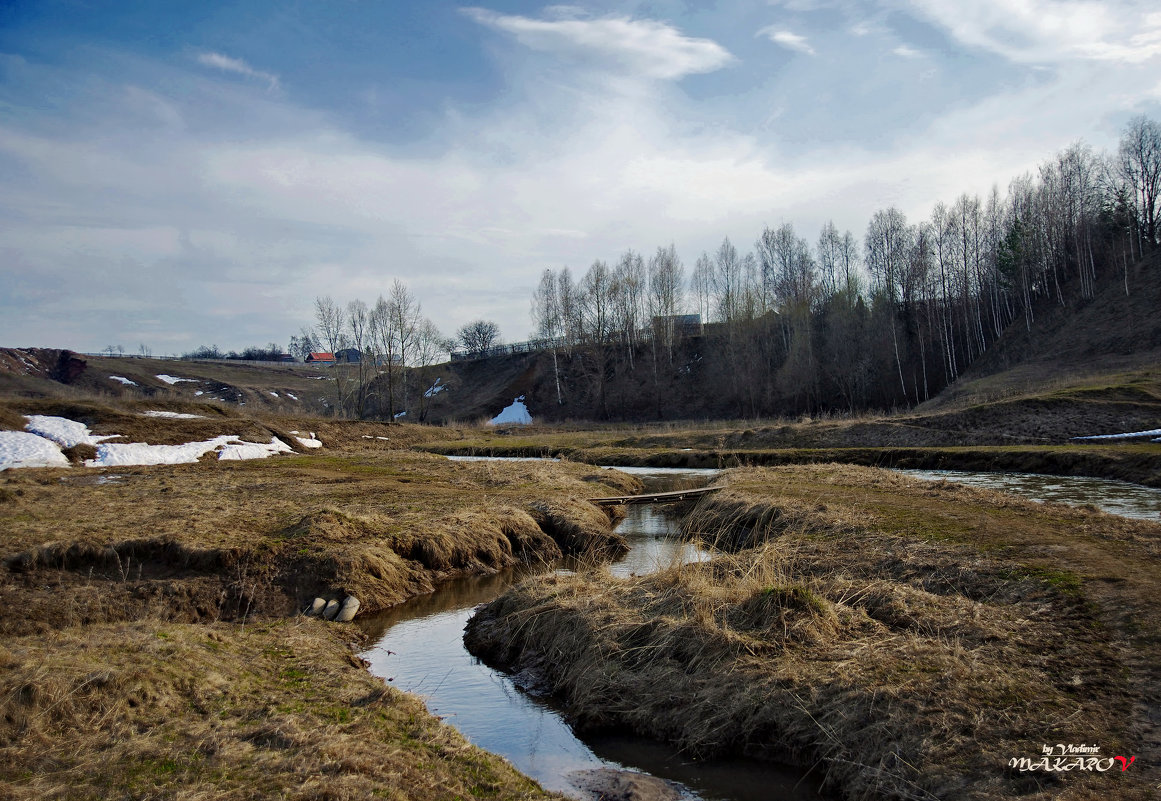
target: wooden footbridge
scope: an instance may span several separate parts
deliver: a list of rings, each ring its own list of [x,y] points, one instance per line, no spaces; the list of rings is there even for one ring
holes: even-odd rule
[[[724,489],[723,485],[639,495],[606,497],[587,499],[592,503],[601,506],[610,506],[628,504],[639,504],[672,503],[694,498]]]

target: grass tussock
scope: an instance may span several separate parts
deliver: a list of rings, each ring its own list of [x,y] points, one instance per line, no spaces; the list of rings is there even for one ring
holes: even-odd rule
[[[0,648],[0,779],[10,799],[84,799],[166,797],[231,799],[280,798],[313,801],[378,797],[419,800],[456,798],[534,799],[550,797],[500,759],[468,744],[458,733],[426,713],[421,702],[396,691],[367,673],[349,651],[350,628],[305,619],[242,628],[228,625],[191,626],[153,621],[72,629],[43,636],[9,639]]]
[[[1010,758],[1038,756],[1044,743],[1096,743],[1105,755],[1141,753],[1154,738],[1149,721],[1156,676],[1157,626],[1152,625],[1160,570],[1145,538],[1161,534],[1157,524],[1122,521],[1100,513],[1027,503],[995,493],[921,484],[880,471],[829,466],[802,471],[746,470],[729,474],[730,490],[703,499],[692,518],[698,533],[734,552],[641,578],[617,581],[593,572],[525,583],[486,607],[470,622],[466,640],[472,652],[497,665],[538,673],[581,726],[620,727],[668,740],[697,757],[738,753],[819,767],[830,786],[847,798],[952,799],[1147,798],[1155,780],[1148,771],[1025,775],[1008,768]],[[1121,556],[1108,557],[1110,539],[1119,543]]]

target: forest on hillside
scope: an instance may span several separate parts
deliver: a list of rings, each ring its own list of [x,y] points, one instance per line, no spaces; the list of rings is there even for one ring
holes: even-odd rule
[[[653,395],[654,412],[662,416],[688,375],[701,374],[700,388],[726,396],[734,414],[744,416],[910,406],[934,396],[993,346],[1011,324],[1030,330],[1039,308],[1070,306],[1093,297],[1099,286],[1115,281],[1130,295],[1140,281],[1156,282],[1159,276],[1139,273],[1135,265],[1158,244],[1157,197],[1161,184],[1161,125],[1139,116],[1126,125],[1116,153],[1102,153],[1078,142],[1011,182],[1005,194],[995,187],[986,198],[963,194],[949,203],[937,203],[927,218],[910,222],[897,207],[875,211],[861,240],[826,223],[813,244],[788,224],[760,232],[751,250],[742,253],[727,237],[713,254],[702,253],[688,272],[670,244],[648,258],[627,250],[613,266],[597,260],[576,280],[568,269],[544,270],[531,304],[537,332],[552,349],[559,404],[587,408],[597,417],[624,417],[626,390]],[[674,316],[693,311],[709,323],[696,343],[688,342]],[[584,394],[583,402],[566,397],[568,391]],[[649,404],[632,403],[638,416]]]
[[[983,198],[967,194],[935,205],[926,219],[910,220],[897,208],[875,210],[861,238],[828,222],[812,243],[788,223],[761,231],[748,251],[725,239],[713,254],[703,252],[688,269],[671,243],[648,257],[629,249],[612,265],[598,259],[578,278],[567,268],[544,270],[532,298],[533,339],[524,348],[551,358],[551,398],[540,398],[546,418],[633,419],[682,417],[691,402],[716,414],[745,417],[907,407],[935,396],[991,348],[1012,325],[1030,331],[1038,313],[1053,307],[1073,308],[1113,282],[1127,295],[1160,278],[1139,265],[1158,245],[1158,194],[1161,189],[1161,124],[1141,115],[1127,123],[1115,153],[1099,152],[1079,141]],[[362,360],[338,370],[336,411],[358,417],[426,416],[434,368],[457,344],[442,336],[404,285],[396,280],[389,296],[369,305],[358,299],[342,307],[327,296],[316,301],[316,323],[291,341],[292,352],[357,348]],[[460,334],[472,358],[488,357],[492,341],[469,343],[464,328]]]

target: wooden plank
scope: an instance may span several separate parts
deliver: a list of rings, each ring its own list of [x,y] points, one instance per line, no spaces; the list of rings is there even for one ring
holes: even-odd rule
[[[670,503],[700,496],[723,489],[723,485],[699,488],[629,496],[619,496],[587,499],[592,503],[603,506],[629,504],[664,503]]]

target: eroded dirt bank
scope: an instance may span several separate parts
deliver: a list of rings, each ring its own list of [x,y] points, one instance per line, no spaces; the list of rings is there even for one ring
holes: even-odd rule
[[[597,573],[523,584],[484,609],[469,625],[468,648],[497,665],[539,672],[583,727],[625,726],[678,744],[697,757],[743,751],[753,756],[824,765],[829,785],[848,798],[1149,798],[1157,785],[1158,721],[1154,689],[1161,678],[1161,629],[1156,622],[1161,586],[1161,526],[946,484],[924,484],[874,469],[830,466],[736,470],[726,475],[731,489],[701,501],[686,523],[690,530],[731,553],[641,579],[615,580]],[[1099,745],[1102,758],[1138,756],[1130,768],[1060,773],[1011,767],[1011,759],[1039,759],[1045,744]]]
[[[565,553],[600,559],[624,552],[625,542],[611,530],[614,520],[583,498],[636,490],[637,479],[581,465],[465,464],[403,451],[334,450],[265,461],[101,470],[17,470],[0,475],[0,528],[3,553],[0,675],[0,780],[15,798],[183,797],[336,799],[375,796],[431,799],[460,797],[539,798],[545,794],[499,759],[472,747],[425,712],[421,703],[388,689],[351,655],[361,636],[353,627],[297,617],[312,598],[358,597],[364,612],[385,608],[459,575],[493,572],[522,563],[555,560]]]

